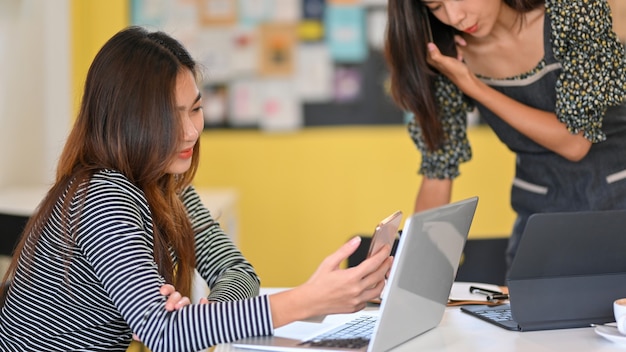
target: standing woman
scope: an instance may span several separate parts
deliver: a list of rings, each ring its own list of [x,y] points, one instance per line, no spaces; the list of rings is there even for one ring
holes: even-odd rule
[[[293,321],[324,314],[352,312],[363,308],[368,300],[379,297],[392,261],[387,247],[355,268],[341,270],[338,266],[360,245],[357,237],[325,259],[310,279],[299,287],[273,295],[258,296],[259,280],[253,268],[214,220],[191,185],[198,163],[200,134],[203,128],[202,98],[198,88],[196,64],[181,44],[163,32],[149,32],[139,27],[129,27],[114,35],[97,54],[88,72],[80,111],[59,162],[56,181],[27,225],[8,274],[11,280],[5,303],[0,312],[0,351],[126,351],[134,334],[152,351],[195,351],[248,336],[270,335],[275,328]],[[189,296],[195,267],[210,287],[209,304],[191,304],[179,295]]]
[[[466,131],[466,113],[477,107],[481,117],[516,156],[516,169],[511,192],[511,205],[517,215],[507,250],[508,264],[512,261],[528,217],[533,213],[548,212],[620,209],[626,208],[626,125],[624,48],[613,31],[610,9],[605,0],[389,0],[386,55],[391,72],[391,91],[396,104],[415,115],[409,126],[409,133],[423,157],[419,173],[424,176],[414,205],[417,211],[450,202],[452,182],[459,174],[459,165],[472,157]],[[427,15],[431,20],[435,44],[428,38]]]

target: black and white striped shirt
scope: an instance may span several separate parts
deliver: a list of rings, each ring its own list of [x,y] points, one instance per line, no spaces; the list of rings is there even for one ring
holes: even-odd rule
[[[144,194],[117,171],[100,171],[91,179],[79,223],[77,211],[62,215],[59,201],[37,244],[35,258],[27,278],[22,263],[18,268],[5,304],[0,312],[0,351],[126,351],[134,331],[151,351],[195,351],[248,336],[273,334],[268,296],[258,296],[259,281],[253,269],[211,216],[192,186],[185,191],[182,198],[196,232],[195,243],[198,270],[211,289],[209,300],[219,302],[205,305],[193,304],[169,313],[163,308],[167,299],[158,292],[165,281],[159,274],[153,256],[153,239],[151,214]],[[60,240],[61,220],[65,216],[77,230],[69,270],[65,263],[68,245]]]

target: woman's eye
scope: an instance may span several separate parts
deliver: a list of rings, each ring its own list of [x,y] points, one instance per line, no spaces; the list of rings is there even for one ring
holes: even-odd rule
[[[441,8],[441,4],[435,3],[425,3],[424,6],[425,6],[427,10],[432,12],[436,11]]]

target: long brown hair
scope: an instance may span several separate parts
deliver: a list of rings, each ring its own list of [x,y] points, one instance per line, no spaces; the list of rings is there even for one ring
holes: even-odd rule
[[[17,246],[5,282],[15,273],[20,256],[28,263],[32,262],[37,241],[59,199],[64,199],[63,212],[70,213],[70,201],[76,197],[82,198],[85,194],[78,194],[79,187],[90,179],[95,172],[104,169],[117,170],[143,191],[150,207],[154,233],[154,257],[161,275],[184,295],[189,296],[195,263],[194,234],[184,206],[179,196],[181,191],[190,184],[197,169],[199,156],[199,142],[194,147],[191,169],[180,175],[167,174],[166,169],[173,159],[184,134],[181,119],[177,117],[175,96],[176,80],[179,73],[186,69],[198,75],[196,63],[181,44],[163,32],[149,32],[139,27],[128,27],[110,38],[97,54],[88,72],[79,113],[60,157],[55,183],[29,221]],[[72,233],[67,225],[60,234],[66,243],[72,244]],[[170,249],[176,254],[177,262],[172,261]]]
[[[388,16],[385,46],[385,56],[390,72],[390,89],[393,100],[400,108],[413,113],[423,131],[425,142],[429,149],[434,150],[442,143],[445,138],[439,117],[439,110],[435,101],[434,88],[435,77],[438,73],[427,64],[426,39],[427,28],[425,23],[428,12],[421,0],[389,0],[387,8]],[[501,0],[506,4],[521,14],[525,13],[543,4],[546,0]],[[431,16],[436,25],[433,29],[446,27],[451,28]]]

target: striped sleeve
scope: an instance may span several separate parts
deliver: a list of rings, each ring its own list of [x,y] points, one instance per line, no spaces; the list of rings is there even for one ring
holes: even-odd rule
[[[244,257],[236,246],[213,218],[210,213],[202,203],[199,196],[193,187],[189,187],[183,194],[182,198],[192,221],[192,225],[196,234],[195,241],[196,248],[197,268],[200,274],[207,283],[211,291],[209,297],[210,301],[226,301],[246,298],[258,295],[260,283],[259,279],[252,266]]]
[[[91,182],[80,220],[82,226],[78,229],[77,244],[95,271],[96,275],[123,318],[152,352],[167,351],[193,351],[245,337],[272,334],[272,328],[268,296],[253,296],[258,288],[258,282],[250,266],[233,247],[221,237],[227,237],[217,230],[205,240],[198,241],[207,247],[200,249],[200,253],[212,257],[202,260],[203,272],[212,278],[212,285],[216,287],[218,292],[224,292],[222,302],[204,305],[190,305],[173,312],[167,312],[164,307],[166,298],[159,294],[159,288],[165,283],[158,273],[156,264],[153,259],[153,245],[150,212],[142,193],[124,180],[114,180],[110,178],[103,180],[96,179]],[[236,287],[232,290],[221,288],[221,281]]]

